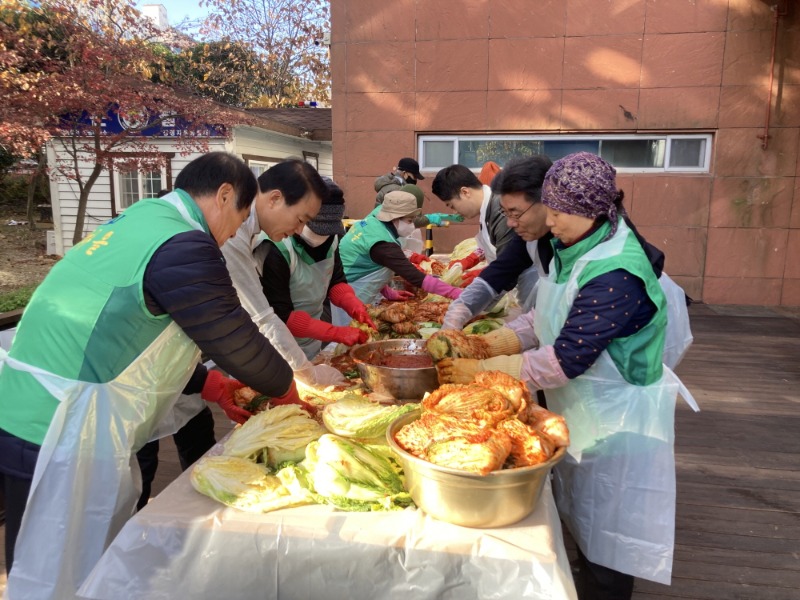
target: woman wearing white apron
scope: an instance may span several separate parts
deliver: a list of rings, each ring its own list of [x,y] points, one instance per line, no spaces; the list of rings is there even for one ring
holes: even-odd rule
[[[265,341],[242,308],[228,278],[219,248],[241,223],[257,189],[255,178],[240,158],[224,153],[211,153],[189,163],[174,182],[180,189],[164,197],[137,202],[120,216],[101,226],[67,253],[39,286],[25,311],[9,354],[0,358],[0,465],[6,480],[32,478],[27,499],[17,497],[7,508],[21,524],[13,556],[6,556],[10,570],[6,598],[12,600],[71,598],[134,508],[139,489],[138,469],[130,469],[134,453],[149,439],[189,380],[200,373],[203,399],[220,403],[230,418],[243,422],[250,414],[234,405],[232,392],[245,383],[282,401],[299,401],[288,366]],[[198,366],[199,347],[244,383]],[[38,455],[33,473],[25,472],[31,461],[14,461],[21,447],[29,456]],[[164,306],[175,306],[174,312],[164,312]]]
[[[465,359],[442,361],[440,380],[459,382],[480,369],[499,369],[519,377],[546,393],[548,408],[565,416],[572,437],[566,457],[555,470],[555,491],[560,514],[578,543],[582,562],[576,583],[582,600],[631,598],[634,576],[668,584],[671,577],[675,514],[674,407],[679,389],[690,404],[694,401],[672,372],[662,364],[666,313],[665,296],[639,241],[616,212],[623,198],[616,188],[614,168],[594,154],[577,153],[555,162],[545,178],[541,200],[548,210],[547,222],[558,241],[554,245],[555,255],[547,277],[540,279],[534,314],[527,313],[501,330],[506,348],[517,345],[516,353],[480,361]]]
[[[322,319],[326,300],[345,311],[350,317],[373,328],[374,324],[369,317],[366,307],[357,297],[345,278],[338,247],[340,236],[345,235],[342,220],[344,212],[343,190],[330,179],[326,180],[330,194],[324,199],[319,213],[307,223],[300,233],[286,238],[278,244],[266,239],[253,253],[257,261],[263,293],[279,318],[284,321],[309,360],[318,354],[323,342],[338,342],[349,346],[366,342],[368,334],[359,328],[346,326],[336,327]]]
[[[420,213],[415,197],[409,192],[393,191],[386,195],[379,211],[371,213],[363,219],[354,223],[342,240],[340,252],[346,278],[361,302],[368,304],[378,303],[384,297],[391,300],[401,300],[410,297],[410,293],[391,289],[388,285],[395,274],[401,277],[411,284],[431,293],[455,299],[460,294],[460,290],[418,270],[403,253],[399,239],[408,236],[414,229],[414,217]],[[346,312],[334,306],[332,310],[333,324],[339,326],[348,324],[351,318]]]

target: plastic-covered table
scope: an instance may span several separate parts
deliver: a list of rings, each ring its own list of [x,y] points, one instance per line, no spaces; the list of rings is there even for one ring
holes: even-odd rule
[[[471,529],[436,521],[419,510],[365,513],[341,512],[328,506],[312,505],[259,514],[247,513],[223,506],[193,490],[186,471],[129,521],[101,558],[80,591],[78,596],[98,600],[238,599],[363,600],[404,599],[575,599],[576,595],[549,481],[544,487],[536,511],[517,524],[495,529]]]

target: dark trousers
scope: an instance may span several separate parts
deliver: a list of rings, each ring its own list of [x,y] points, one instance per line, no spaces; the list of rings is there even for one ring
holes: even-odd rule
[[[631,600],[634,584],[634,577],[599,565],[588,560],[578,548],[579,569],[575,577],[575,583],[579,600]]]
[[[5,527],[5,544],[6,572],[10,571],[14,557],[14,550],[27,500],[40,447],[35,444],[26,441],[0,429],[0,485],[4,493]]]
[[[195,462],[216,443],[214,432],[214,422],[212,412],[208,407],[204,407],[199,413],[184,425],[173,437],[178,453],[181,469],[185,470]],[[142,476],[142,493],[137,503],[137,510],[143,508],[149,500],[158,464],[159,440],[146,443],[136,454]]]
[[[6,574],[10,571],[14,558],[14,549],[31,485],[31,479],[25,479],[10,475],[0,473],[0,482],[2,482],[5,498],[5,544]]]

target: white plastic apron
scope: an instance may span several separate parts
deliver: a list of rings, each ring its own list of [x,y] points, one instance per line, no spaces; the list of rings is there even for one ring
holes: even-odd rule
[[[661,380],[649,386],[634,386],[624,380],[606,350],[591,368],[562,387],[545,391],[549,409],[564,416],[570,431],[570,445],[564,459],[554,470],[555,493],[560,514],[581,549],[590,561],[618,571],[664,584],[670,584],[673,554],[675,502],[674,427],[675,400],[679,391],[696,411],[694,400],[672,371],[665,367]],[[552,345],[560,332],[577,291],[577,277],[587,262],[582,259],[575,266],[568,282],[557,285],[554,270],[539,280],[534,326],[541,345]],[[583,258],[604,258],[608,253],[602,243]]]
[[[15,559],[5,596],[6,600],[73,599],[79,586],[135,509],[136,501],[141,492],[141,476],[133,454],[150,439],[158,423],[167,415],[191,376],[201,354],[194,343],[173,321],[141,355],[114,380],[103,384],[70,380],[9,358],[1,351],[0,368],[10,368],[31,373],[59,403],[40,450],[15,552]]]
[[[376,304],[381,300],[380,290],[391,281],[393,275],[393,271],[385,266],[353,282],[349,282],[357,297],[365,304]],[[332,318],[332,324],[338,326],[345,326],[349,324],[352,319],[345,311],[333,304],[331,308]]]
[[[526,249],[533,262],[531,266],[520,274],[518,278],[516,288],[517,300],[523,313],[528,312],[534,308],[540,274],[544,272],[542,267],[537,248],[538,241],[526,242]]]
[[[496,259],[496,248],[492,243],[490,238],[486,221],[486,214],[491,198],[491,187],[484,185],[483,188],[484,198],[480,210],[480,215],[479,230],[476,239],[477,244],[483,251],[488,265]]]
[[[338,238],[334,238],[328,258],[310,265],[299,258],[292,243],[291,238],[285,238],[282,243],[287,248],[290,260],[290,290],[292,302],[295,310],[307,312],[313,319],[319,319],[323,311],[323,305],[327,295],[334,268],[336,250],[338,246]],[[322,341],[311,338],[298,338],[297,342],[309,360],[313,358],[319,353],[322,346]]]
[[[667,325],[665,333],[663,362],[671,369],[675,369],[682,359],[693,341],[685,294],[684,290],[673,281],[666,273],[662,273],[658,281],[666,297],[667,303]]]
[[[408,256],[412,253],[422,254],[425,249],[421,231],[418,227],[408,237],[399,237],[398,240],[405,254]]]

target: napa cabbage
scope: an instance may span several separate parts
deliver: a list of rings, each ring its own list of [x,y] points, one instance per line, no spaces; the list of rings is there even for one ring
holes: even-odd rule
[[[201,459],[195,464],[190,474],[190,481],[196,491],[226,505],[249,512],[267,512],[283,508],[313,503],[313,499],[305,493],[295,495],[281,481],[277,476],[270,475],[266,467],[244,458],[228,456],[208,456]]]
[[[410,403],[398,405],[385,405],[374,402],[366,398],[354,397],[346,398],[325,407],[322,414],[325,426],[330,432],[344,437],[363,438],[374,438],[384,435],[388,425],[398,417],[419,407],[418,403]]]
[[[274,407],[251,417],[248,421],[234,430],[228,440],[223,445],[223,455],[243,458],[260,459],[269,466],[274,468],[281,463],[288,461],[298,462],[304,459],[307,444],[325,434],[325,429],[298,405],[289,404]]]

